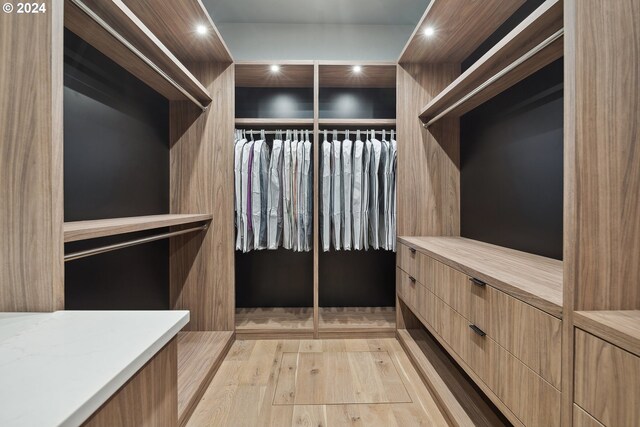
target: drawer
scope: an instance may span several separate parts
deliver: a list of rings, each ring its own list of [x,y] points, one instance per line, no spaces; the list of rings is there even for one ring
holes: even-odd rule
[[[636,426],[640,417],[640,358],[612,344],[598,338],[579,329],[575,329],[575,382],[574,402],[606,426]]]
[[[551,427],[560,425],[560,393],[540,376],[503,348],[487,335],[481,336],[469,327],[469,322],[445,303],[437,298],[436,309],[441,337],[473,371],[514,414],[525,426],[540,426]]]
[[[470,277],[436,260],[432,260],[430,264],[431,270],[430,276],[434,284],[433,288],[435,294],[451,307],[467,319],[478,325],[485,326],[486,286],[479,286],[472,281]]]
[[[397,266],[414,278],[429,290],[433,291],[434,275],[436,271],[433,267],[433,265],[436,261],[425,255],[406,245],[400,244],[399,243],[397,255]]]
[[[397,291],[399,295],[406,304],[419,316],[433,327],[437,316],[434,307],[435,296],[425,288],[421,283],[401,269],[397,267],[396,274]]]
[[[554,317],[499,290],[489,286],[485,286],[486,314],[489,320],[474,320],[474,322],[481,324],[484,331],[494,340],[559,390],[561,389],[561,341],[562,337],[561,320]],[[479,292],[476,288],[475,292]]]

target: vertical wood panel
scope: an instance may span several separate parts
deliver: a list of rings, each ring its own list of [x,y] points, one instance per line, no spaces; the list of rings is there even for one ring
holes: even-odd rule
[[[63,2],[46,0],[47,14],[32,14],[0,13],[0,233],[2,240],[0,247],[0,311],[52,311],[64,308],[63,213],[62,153],[63,149],[62,106],[63,96]]]
[[[437,125],[428,130],[424,129],[418,117],[420,109],[458,76],[461,68],[456,64],[407,64],[398,66],[397,85],[397,128],[399,145],[398,150],[398,181],[397,186],[398,208],[397,236],[418,236],[436,235],[445,236],[458,236],[460,227],[459,202],[459,119],[444,119]]]
[[[142,368],[108,401],[101,408],[96,411],[88,421],[83,424],[84,427],[126,427],[130,426],[145,427],[174,427],[178,425],[177,392],[177,339],[175,337]]]
[[[320,251],[319,242],[320,238],[319,225],[319,202],[320,198],[319,189],[319,179],[320,173],[319,164],[319,160],[321,153],[320,149],[319,126],[319,64],[316,60],[314,64],[314,98],[313,102],[314,118],[313,145],[313,209],[313,255],[313,314],[314,338],[319,338],[319,259]]]
[[[203,113],[188,102],[172,102],[170,115],[171,123],[171,172],[171,213],[209,213],[214,215],[210,229],[197,235],[190,234],[171,239],[171,308],[191,310],[191,320],[186,330],[234,330],[235,298],[233,188],[234,67],[229,64],[199,63],[189,67],[211,93],[213,101],[208,110]]]

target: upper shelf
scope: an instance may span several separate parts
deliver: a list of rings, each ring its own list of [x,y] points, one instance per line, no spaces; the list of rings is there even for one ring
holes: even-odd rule
[[[211,102],[212,98],[207,90],[139,18],[120,0],[65,0],[64,26],[76,34],[169,100],[194,100],[205,106]],[[141,58],[134,50],[142,54],[149,62]],[[112,31],[104,27],[110,27]]]
[[[84,221],[68,222],[64,222],[64,242],[71,242],[128,233],[173,226],[206,221],[210,221],[213,215],[203,214],[168,214],[166,215],[159,215],[131,217]]]
[[[399,237],[399,241],[468,275],[480,279],[513,296],[558,318],[562,318],[563,294],[563,262],[561,261],[460,237]]]
[[[563,6],[561,0],[547,0],[520,24],[423,108],[420,114],[422,120],[429,123],[443,117],[458,117],[490,99],[559,58],[563,56],[564,47],[562,34],[563,24]]]
[[[305,126],[305,127],[314,125],[314,119],[282,118],[236,118],[235,123],[236,127],[265,126]]]
[[[310,87],[314,87],[314,65],[313,61],[276,61],[272,62],[256,61],[240,61],[235,63],[235,75],[236,87],[290,87],[295,88]],[[278,66],[277,71],[272,70],[273,65]]]
[[[319,83],[320,87],[339,87],[362,88],[396,88],[396,63],[373,62],[353,63],[330,63],[326,62],[319,65]],[[358,67],[356,72],[353,68]]]
[[[324,127],[333,126],[343,127],[356,126],[364,126],[379,127],[383,126],[396,127],[396,119],[336,119],[330,118],[326,119],[324,118],[318,120],[320,126]]]
[[[123,0],[132,12],[136,14],[153,33],[157,36],[159,40],[173,52],[180,61],[187,64],[197,62],[214,62],[229,63],[233,62],[232,56],[207,10],[200,0],[182,0],[178,1],[156,0]],[[201,35],[197,30],[198,26],[204,27],[205,33]]]
[[[465,59],[509,17],[521,6],[525,3],[525,0],[484,0],[480,1],[462,0],[432,0],[404,49],[399,59],[398,63],[460,63]],[[423,32],[428,28],[434,32],[429,37]]]
[[[609,342],[637,355],[640,356],[640,310],[621,310],[619,311],[578,311],[574,312],[574,325]]]

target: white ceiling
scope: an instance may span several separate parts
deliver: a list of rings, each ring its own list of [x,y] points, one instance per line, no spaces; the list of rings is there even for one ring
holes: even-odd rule
[[[427,7],[429,0],[202,0],[216,24],[221,23],[259,23],[282,24],[331,24],[354,25],[408,25],[415,26]]]

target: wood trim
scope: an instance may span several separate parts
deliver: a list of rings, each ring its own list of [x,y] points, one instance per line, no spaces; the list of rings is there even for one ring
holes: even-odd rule
[[[189,102],[171,102],[170,108],[170,211],[173,215],[188,212],[209,212],[215,218],[207,232],[175,237],[170,240],[170,306],[175,309],[188,309],[191,313],[191,321],[184,330],[216,331],[230,331],[234,330],[235,302],[234,232],[233,145],[235,99],[234,88],[234,67],[227,64],[199,63],[190,66],[213,95],[211,107],[203,114]]]
[[[319,329],[320,333],[325,335],[332,334],[336,336],[358,334],[364,336],[364,334],[382,334],[395,336],[396,325],[395,320],[396,316],[395,311],[395,307],[343,307],[339,308],[319,308]]]
[[[158,215],[118,218],[69,222],[64,223],[64,239],[65,243],[102,237],[167,227],[194,223],[206,221],[211,221],[213,215],[203,214],[193,214],[189,215]]]
[[[441,113],[492,77],[557,31],[563,28],[563,4],[561,0],[547,0],[528,17],[477,61],[452,83],[425,106],[421,110],[420,116],[423,121],[428,121]],[[555,60],[563,56],[563,40],[560,39],[547,47],[523,64],[519,66],[491,85],[450,112],[447,116],[458,117],[473,109],[529,76]]]
[[[170,77],[204,105],[211,103],[211,94],[156,36],[121,0],[81,0],[123,37],[139,50]],[[124,45],[110,34],[69,0],[65,0],[64,11],[65,9],[64,25],[73,32],[169,100],[184,100],[189,99],[172,85],[161,75],[134,54]]]
[[[574,325],[579,328],[613,344],[640,357],[640,310],[627,310],[623,311],[578,311],[574,312]]]
[[[178,426],[184,427],[199,402],[235,340],[233,332],[179,332],[177,340],[177,374]]]
[[[57,1],[45,0],[46,13],[22,15],[0,13],[0,150],[0,234],[3,240],[0,250],[0,311],[36,312],[62,310],[64,306],[63,189],[63,3]]]
[[[264,126],[280,126],[284,127],[289,126],[301,126],[308,127],[314,125],[314,119],[307,119],[285,118],[236,118],[235,123],[236,127],[249,127],[253,126],[257,127]]]
[[[486,0],[481,2],[464,0],[432,0],[403,50],[398,61],[400,64],[413,63],[460,63],[472,53],[483,42],[511,15],[523,4],[525,0]],[[424,36],[423,32],[426,27],[433,27],[436,33],[431,37]]]
[[[320,74],[318,62],[314,62],[314,96],[313,107],[314,113],[313,126],[314,130],[313,149],[313,247],[313,335],[315,339],[319,338],[319,327],[320,323],[319,310],[319,288],[320,284],[319,269],[320,243],[319,218],[320,191],[319,180],[320,169],[319,162],[320,155],[319,118],[319,102]]]
[[[118,391],[81,426],[86,427],[110,427],[127,425],[145,427],[175,427],[178,421],[177,404],[177,339],[174,338],[161,350]]]
[[[337,127],[358,126],[379,127],[383,126],[396,127],[396,119],[324,119],[319,119],[319,125],[324,128],[325,127],[335,126]]]

